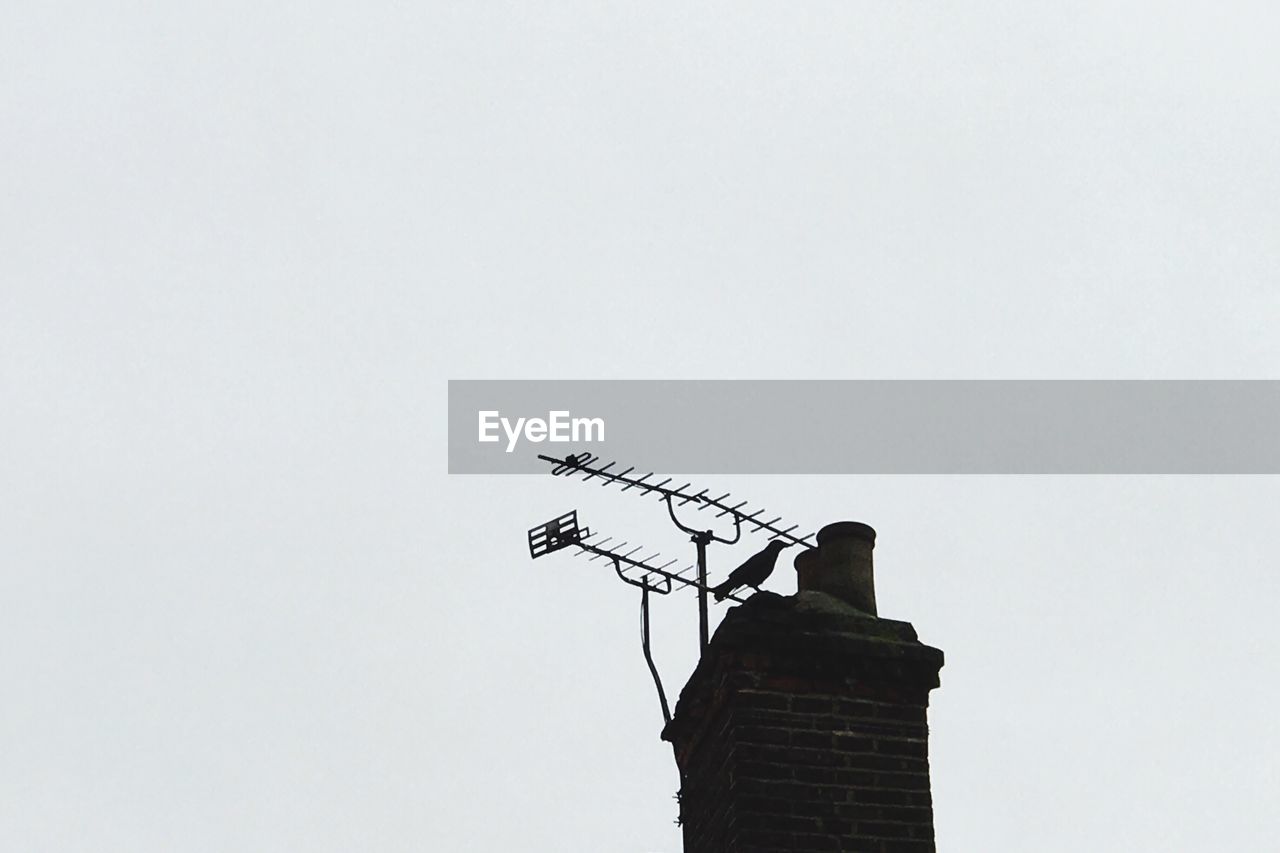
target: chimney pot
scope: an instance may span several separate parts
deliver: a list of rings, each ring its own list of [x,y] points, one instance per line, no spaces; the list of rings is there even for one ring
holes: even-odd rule
[[[817,540],[820,547],[826,542],[849,538],[865,541],[873,545],[876,538],[876,531],[869,525],[854,521],[842,521],[829,524],[820,529],[817,534]]]
[[[801,552],[793,561],[798,575],[798,591],[803,592],[815,591],[831,595],[870,615],[877,615],[872,553],[877,532],[868,525],[853,521],[842,521],[827,525],[817,532],[818,547]]]

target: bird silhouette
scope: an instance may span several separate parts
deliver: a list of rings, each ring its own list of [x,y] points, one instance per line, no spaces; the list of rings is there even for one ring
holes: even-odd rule
[[[725,581],[712,589],[716,600],[721,601],[732,592],[741,587],[748,586],[759,592],[759,586],[772,574],[779,552],[790,545],[777,539],[769,541],[763,549],[746,560],[729,574]]]

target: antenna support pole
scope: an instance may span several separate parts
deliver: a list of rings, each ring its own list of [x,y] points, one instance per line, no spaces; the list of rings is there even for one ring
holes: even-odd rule
[[[702,531],[696,533],[691,537],[697,548],[697,570],[700,653],[706,651],[709,641],[708,595],[707,580],[707,546],[713,539],[711,531]]]

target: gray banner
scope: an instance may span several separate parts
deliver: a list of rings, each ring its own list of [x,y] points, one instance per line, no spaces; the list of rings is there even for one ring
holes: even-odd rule
[[[456,474],[546,473],[550,467],[536,456],[586,452],[644,472],[760,474],[1280,474],[1280,381],[1000,381],[648,380],[450,380],[449,385],[449,472]]]

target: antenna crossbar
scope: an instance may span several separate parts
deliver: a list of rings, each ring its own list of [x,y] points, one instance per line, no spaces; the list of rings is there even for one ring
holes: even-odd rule
[[[685,577],[685,573],[696,571],[697,567],[692,565],[675,572],[669,570],[672,565],[678,562],[677,558],[658,564],[653,563],[661,556],[656,553],[641,560],[632,559],[630,555],[644,549],[638,547],[628,553],[619,553],[587,541],[582,541],[575,544],[579,550],[573,555],[593,554],[589,561],[602,557],[613,560],[616,565],[621,564],[627,566],[624,571],[636,574],[649,574],[662,578],[669,583],[674,582],[688,588],[711,592],[710,587]],[[731,594],[724,597],[739,603],[744,603],[743,599]],[[624,579],[634,583],[633,579],[624,575]]]
[[[579,526],[576,510],[571,510],[527,531],[531,558],[535,559],[568,547],[575,547],[574,557],[589,554],[588,562],[603,558],[611,561],[619,577],[628,583],[661,594],[670,593],[673,583],[705,592],[711,592],[710,587],[684,576],[689,572],[696,570],[697,566],[688,566],[678,571],[672,571],[672,566],[679,561],[673,558],[663,562],[659,552],[642,557],[635,556],[646,550],[643,546],[625,542],[614,543],[613,537],[606,537]],[[731,595],[726,597],[740,603],[744,600]]]
[[[715,517],[731,516],[737,523],[747,525],[750,533],[767,531],[771,537],[808,548],[816,547],[814,532],[798,535],[793,533],[799,526],[780,527],[781,516],[764,521],[760,520],[767,510],[760,508],[748,512],[745,508],[750,501],[729,502],[730,492],[715,498],[707,496],[708,488],[691,494],[691,482],[673,489],[667,485],[675,479],[670,477],[658,482],[649,482],[655,475],[651,472],[641,477],[633,477],[634,466],[619,472],[612,471],[617,462],[598,465],[600,458],[593,454],[584,453],[560,458],[542,455],[537,458],[553,465],[551,473],[556,476],[583,475],[582,481],[601,479],[601,486],[622,485],[621,492],[639,488],[641,494],[654,494],[661,500],[675,501],[681,506],[691,503],[697,504],[696,510],[716,509]]]

